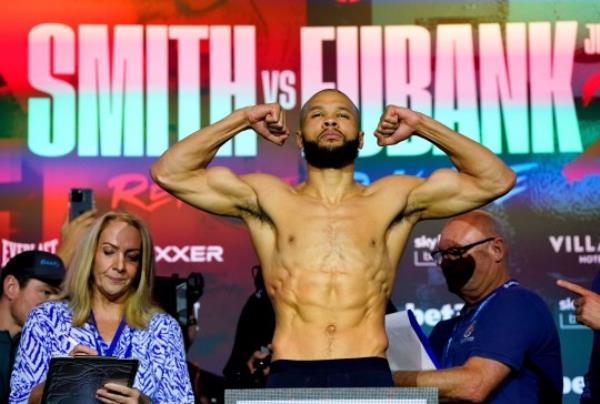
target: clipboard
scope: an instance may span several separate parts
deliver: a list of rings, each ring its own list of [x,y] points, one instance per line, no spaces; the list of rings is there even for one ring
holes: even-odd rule
[[[98,402],[95,397],[97,389],[109,382],[117,383],[131,387],[133,383],[139,364],[138,359],[121,359],[112,357],[92,356],[82,356],[71,357],[57,357],[51,358],[42,398],[42,404],[97,404]]]

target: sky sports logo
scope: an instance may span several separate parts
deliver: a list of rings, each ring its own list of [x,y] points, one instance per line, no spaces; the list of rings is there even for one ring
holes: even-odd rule
[[[558,323],[561,330],[587,330],[588,328],[576,322],[576,318],[574,305],[574,301],[571,297],[567,297],[567,298],[559,300],[558,305]]]
[[[436,250],[439,240],[439,235],[432,237],[426,235],[422,235],[413,239],[413,263],[415,267],[428,267],[437,266],[432,258],[431,253],[435,248]]]

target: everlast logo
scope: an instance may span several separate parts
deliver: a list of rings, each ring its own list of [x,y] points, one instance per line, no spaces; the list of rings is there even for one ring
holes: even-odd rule
[[[24,243],[11,241],[6,239],[1,240],[2,247],[1,266],[4,266],[11,258],[20,253],[25,251],[36,250],[44,251],[52,253],[56,253],[58,243],[58,239],[55,239],[43,242],[37,243]]]

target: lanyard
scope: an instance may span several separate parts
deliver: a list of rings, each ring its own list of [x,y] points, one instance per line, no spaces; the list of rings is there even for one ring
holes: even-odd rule
[[[497,288],[482,301],[478,306],[474,313],[470,318],[470,324],[474,324],[477,318],[485,306],[496,296],[499,291],[503,289],[507,289],[513,286],[517,286],[520,284],[514,280],[509,280],[499,287]],[[464,317],[462,311],[460,312],[459,319],[454,326],[452,332],[444,350],[444,354],[442,360],[444,368],[449,367],[453,367],[454,365],[452,361],[449,362],[449,355],[450,349],[454,339],[455,335],[458,330],[460,325],[464,322],[463,318],[467,318],[466,312]]]
[[[103,351],[102,346],[103,341],[98,328],[93,312],[90,312],[90,317],[92,324],[95,329],[95,333],[94,338],[97,352],[99,356],[112,356],[118,344],[126,325],[125,319],[122,318],[116,331],[114,335],[110,345],[106,351]],[[127,348],[124,357],[127,358],[131,357],[132,346],[131,341],[131,335],[130,340]]]

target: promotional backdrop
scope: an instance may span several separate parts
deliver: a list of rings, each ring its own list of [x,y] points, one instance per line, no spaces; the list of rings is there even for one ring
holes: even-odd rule
[[[559,326],[564,362],[565,401],[574,403],[581,391],[591,343],[591,331],[575,323],[571,295],[553,285],[556,279],[565,278],[589,287],[600,265],[600,5],[599,1],[449,0],[408,1],[366,0],[156,0],[52,1],[29,0],[5,5],[0,16],[0,216],[1,264],[20,251],[35,248],[55,251],[67,208],[70,187],[93,187],[98,210],[121,209],[138,214],[149,224],[155,240],[159,275],[202,273],[206,281],[199,322],[200,332],[188,356],[202,368],[219,375],[231,349],[238,314],[253,289],[250,268],[258,262],[242,222],[208,215],[175,200],[152,183],[148,167],[169,145],[237,108],[257,103],[278,101],[289,113],[288,120],[295,131],[300,105],[317,90],[335,87],[347,93],[360,109],[367,140],[357,164],[356,181],[366,184],[391,173],[427,176],[435,169],[450,166],[449,160],[431,144],[417,137],[398,145],[380,149],[371,135],[386,103],[407,106],[431,116],[492,149],[519,175],[513,191],[488,206],[507,226],[513,276],[546,298]],[[447,292],[441,272],[430,260],[442,222],[432,221],[417,225],[400,263],[392,300],[399,309],[412,308],[427,332],[438,321],[459,311],[460,300]],[[238,173],[268,172],[293,183],[302,181],[306,168],[293,140],[280,149],[247,131],[222,148],[214,164],[226,165]]]

